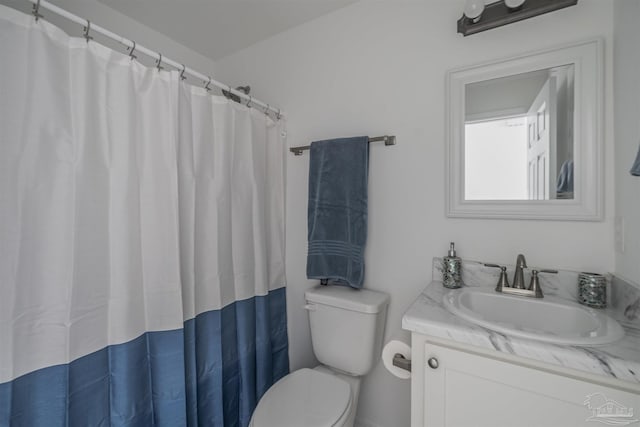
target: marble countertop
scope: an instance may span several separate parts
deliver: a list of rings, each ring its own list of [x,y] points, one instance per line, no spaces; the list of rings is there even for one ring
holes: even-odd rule
[[[638,313],[640,308],[632,304],[616,305],[606,309],[605,313],[617,320],[625,330],[625,337],[611,344],[596,346],[561,345],[526,339],[490,330],[474,324],[456,316],[448,311],[443,304],[443,296],[451,289],[444,288],[440,280],[433,280],[418,297],[403,316],[402,326],[405,330],[522,357],[630,382],[640,386],[640,325]],[[492,281],[490,277],[480,278],[479,275],[489,271],[482,268],[480,263],[466,263],[467,276],[465,282],[470,281],[479,286],[486,286]],[[548,282],[549,291],[562,299],[562,293],[553,291],[562,288],[561,284]],[[439,259],[434,259],[434,279],[438,276]],[[638,306],[638,301],[634,292],[633,300]],[[562,283],[563,277],[552,279]],[[570,291],[565,298],[571,300]]]

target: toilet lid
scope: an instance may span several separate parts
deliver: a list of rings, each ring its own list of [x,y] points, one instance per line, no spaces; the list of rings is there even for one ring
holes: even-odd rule
[[[252,425],[256,427],[331,427],[336,423],[350,406],[351,396],[350,386],[347,382],[331,375],[304,368],[287,375],[271,387],[260,401],[253,415]]]

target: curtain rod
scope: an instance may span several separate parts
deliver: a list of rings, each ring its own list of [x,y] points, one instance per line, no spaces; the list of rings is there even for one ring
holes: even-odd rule
[[[36,20],[43,17],[40,13],[40,8],[46,9],[71,21],[84,26],[85,30],[85,38],[90,39],[90,32],[98,33],[107,37],[131,49],[130,56],[135,52],[140,52],[151,58],[155,59],[159,67],[163,64],[169,65],[175,69],[181,71],[181,77],[184,78],[184,74],[188,74],[202,81],[206,90],[210,90],[210,85],[223,89],[246,100],[248,106],[255,105],[262,107],[265,112],[270,111],[275,114],[277,119],[279,119],[284,116],[280,109],[269,105],[231,87],[215,80],[188,67],[164,56],[160,52],[155,52],[143,46],[136,44],[135,41],[127,39],[63,9],[45,0],[26,0],[33,3],[33,14]]]
[[[368,142],[384,142],[386,146],[396,145],[396,136],[391,136],[385,135],[383,136],[373,137],[369,138]],[[310,149],[310,144],[306,146],[298,146],[289,148],[289,151],[293,153],[297,156],[302,155],[303,151]]]

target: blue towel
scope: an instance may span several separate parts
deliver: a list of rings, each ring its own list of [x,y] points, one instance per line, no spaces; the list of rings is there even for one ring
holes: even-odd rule
[[[637,155],[637,156],[633,165],[630,171],[631,175],[636,176],[640,176],[640,148]]]
[[[564,162],[561,167],[560,171],[557,178],[556,189],[557,193],[572,193],[574,190],[574,162],[572,159]]]
[[[368,136],[362,136],[312,142],[310,150],[308,216],[308,240],[307,277],[311,279],[328,279],[329,284],[347,285],[356,288],[361,288],[364,280],[364,252],[367,234],[368,176]]]

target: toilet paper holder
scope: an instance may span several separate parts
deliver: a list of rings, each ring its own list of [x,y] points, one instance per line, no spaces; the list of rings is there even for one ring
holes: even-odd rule
[[[402,354],[398,353],[397,352],[394,356],[392,361],[393,365],[397,367],[408,371],[411,372],[411,363],[412,363],[410,359],[406,359]]]

